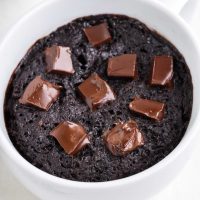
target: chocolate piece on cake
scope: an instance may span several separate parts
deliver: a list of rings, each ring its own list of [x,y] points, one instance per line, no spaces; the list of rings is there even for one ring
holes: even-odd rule
[[[158,121],[162,120],[164,116],[164,110],[165,104],[157,101],[150,100],[138,98],[135,98],[129,105],[129,109],[132,111],[139,113],[150,118],[154,119]]]
[[[82,83],[80,84],[78,88],[86,103],[87,103],[91,110],[95,110],[98,106],[99,107],[108,102],[115,100],[115,95],[109,85],[104,80],[100,78],[98,74],[94,73]]]
[[[136,58],[137,58],[136,54],[126,54],[118,56],[117,56],[110,58],[109,57],[107,72],[108,76],[115,77],[124,77],[135,78],[137,74],[136,67]]]
[[[22,96],[19,100],[20,103],[22,104],[34,106],[47,111],[57,99],[59,97],[61,90],[62,87],[54,84],[42,79],[41,76],[37,76],[29,83],[24,92]]]
[[[150,80],[151,85],[155,85],[168,86],[172,86],[172,81],[171,83],[173,76],[173,58],[170,56],[163,55],[161,56],[155,56],[154,59],[152,69],[151,82]]]
[[[70,155],[74,155],[76,154],[84,147],[88,144],[90,143],[86,132],[84,128],[80,125],[72,122],[67,121],[60,123],[55,129],[54,128],[50,134],[50,135],[54,136],[59,143],[65,151],[66,153]]]
[[[127,154],[131,152],[144,144],[144,141],[143,136],[138,127],[135,121],[131,120],[127,121],[129,122],[120,122],[115,125],[115,127],[108,131],[104,134],[104,139],[107,146],[113,155],[122,156]]]
[[[47,66],[46,67],[46,71],[49,73],[53,73],[57,74],[66,75],[73,74],[75,71],[73,67],[71,56],[71,51],[69,47],[67,47],[52,45],[54,46],[49,47],[45,49],[45,57]]]
[[[84,31],[91,45],[95,47],[105,43],[111,41],[111,36],[109,32],[107,23],[101,23],[101,24],[85,28]]]

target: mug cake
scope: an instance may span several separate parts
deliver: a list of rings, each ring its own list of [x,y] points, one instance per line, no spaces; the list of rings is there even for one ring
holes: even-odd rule
[[[119,179],[136,174],[152,166],[164,158],[179,144],[188,126],[192,110],[193,94],[193,87],[190,72],[184,58],[176,48],[167,40],[136,19],[121,15],[104,14],[79,18],[59,28],[47,36],[37,41],[22,59],[13,73],[7,88],[4,104],[5,121],[9,136],[14,146],[24,158],[38,168],[52,175],[71,180],[87,182],[101,182]]]

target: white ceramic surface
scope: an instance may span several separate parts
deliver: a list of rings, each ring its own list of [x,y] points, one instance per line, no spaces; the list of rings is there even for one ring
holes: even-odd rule
[[[27,187],[32,185],[32,191],[36,191],[45,199],[72,199],[86,199],[89,190],[89,198],[102,199],[104,195],[109,194],[109,198],[115,197],[116,200],[122,194],[130,195],[132,194],[139,199],[145,196],[149,197],[150,194],[155,192],[155,188],[159,191],[162,186],[171,179],[176,172],[180,170],[184,162],[188,157],[191,149],[189,145],[194,136],[197,131],[198,127],[195,123],[199,114],[199,108],[198,104],[199,94],[197,93],[199,77],[199,70],[197,66],[199,63],[199,50],[193,35],[188,32],[188,28],[183,21],[179,19],[170,12],[165,9],[158,4],[149,3],[144,1],[138,1],[132,2],[123,0],[123,5],[120,6],[121,2],[117,1],[117,7],[114,9],[110,1],[106,0],[107,10],[100,6],[93,12],[87,7],[83,8],[89,1],[86,0],[79,10],[68,12],[66,18],[66,11],[67,7],[64,3],[61,7],[55,6],[49,7],[48,12],[40,13],[41,9],[37,10],[37,17],[34,18],[34,13],[29,14],[29,19],[27,18],[21,21],[21,31],[17,28],[13,29],[13,33],[15,33],[15,38],[12,37],[12,33],[7,36],[7,41],[4,41],[4,45],[3,52],[0,46],[0,65],[6,66],[7,71],[1,68],[0,73],[5,75],[0,82],[2,91],[4,91],[9,76],[13,68],[33,42],[38,38],[48,33],[60,25],[64,24],[68,20],[75,17],[91,13],[114,12],[126,14],[137,17],[149,25],[157,30],[173,42],[185,56],[187,62],[191,68],[194,84],[194,110],[191,122],[186,135],[180,145],[164,160],[150,169],[143,172],[135,176],[126,179],[100,184],[84,184],[61,180],[46,174],[36,169],[22,159],[19,155],[5,139],[5,137],[0,137],[1,141],[1,147],[3,151],[2,155],[7,155],[5,161],[9,164],[14,163],[15,175],[25,183]],[[1,119],[1,127],[6,137],[5,127]],[[56,9],[61,14],[57,17],[50,15],[55,13]],[[134,6],[126,7],[124,1]],[[51,18],[51,24],[46,25],[46,21]],[[0,100],[1,106],[3,99],[3,92]],[[11,44],[11,40],[15,43],[16,47]],[[44,27],[41,28],[40,23],[44,23]],[[145,16],[141,16],[143,13],[149,13]],[[13,55],[12,59],[8,59],[11,54]],[[0,109],[2,118],[2,105]],[[13,46],[10,50],[9,45]],[[52,8],[54,12],[50,12]],[[93,1],[93,6],[96,1]],[[142,10],[144,12],[137,12]],[[164,20],[165,25],[162,24]],[[71,6],[72,4],[67,4]]]

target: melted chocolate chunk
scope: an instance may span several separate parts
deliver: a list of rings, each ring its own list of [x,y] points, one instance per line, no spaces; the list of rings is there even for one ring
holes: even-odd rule
[[[135,112],[139,113],[148,117],[159,121],[163,119],[164,114],[164,110],[165,104],[156,101],[144,99],[138,98],[134,99],[129,105],[130,110],[131,110]]]
[[[171,86],[173,85],[171,81],[172,81],[173,73],[173,60],[171,56],[167,56],[163,55],[161,56],[155,56],[154,59],[152,73],[151,79],[151,83],[152,85]]]
[[[124,54],[124,55],[113,57],[109,59],[107,71],[108,76],[119,77],[126,77],[135,78],[136,74],[136,54]]]
[[[30,105],[37,107],[44,110],[48,110],[57,99],[59,97],[61,90],[62,87],[51,83],[45,80],[44,80],[39,76],[36,77],[30,82],[26,88],[22,96],[19,100],[19,101],[21,104]]]
[[[108,29],[107,23],[101,23],[101,24],[94,26],[85,28],[84,31],[91,45],[95,47],[107,42],[111,41],[111,39],[112,39]]]
[[[47,65],[46,70],[49,73],[61,74],[64,75],[73,74],[75,71],[73,67],[71,56],[71,51],[69,47],[65,47],[53,45],[54,46],[46,48],[45,52],[46,60]]]
[[[93,73],[90,77],[83,82],[78,88],[80,92],[84,98],[91,110],[93,110],[102,105],[108,102],[115,100],[115,96],[112,90],[108,84],[95,73]]]
[[[84,128],[80,125],[79,125],[72,122],[66,121],[61,123],[49,134],[53,136],[54,136],[59,143],[67,154],[71,155],[75,155],[76,154],[84,147],[88,144],[90,143],[86,132]]]
[[[121,122],[117,123],[115,127],[104,134],[104,139],[108,148],[111,152],[113,155],[122,156],[120,155],[125,155],[131,152],[137,148],[143,145],[144,143],[143,135],[142,134],[139,130],[137,125],[135,121],[131,120],[127,121],[129,122]]]

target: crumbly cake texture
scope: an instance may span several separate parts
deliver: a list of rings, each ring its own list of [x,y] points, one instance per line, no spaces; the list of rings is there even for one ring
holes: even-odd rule
[[[155,32],[151,31],[142,23],[135,19],[119,15],[98,15],[79,18],[66,25],[59,28],[48,36],[37,41],[30,49],[21,61],[14,73],[11,79],[6,93],[4,109],[5,121],[10,138],[16,148],[23,157],[35,166],[44,171],[50,174],[67,179],[79,181],[92,182],[97,182],[108,181],[127,177],[142,171],[150,167],[158,162],[168,155],[178,144],[184,135],[190,119],[192,107],[193,93],[193,89],[191,77],[189,70],[182,55],[170,43]],[[131,118],[137,122],[139,129],[143,132],[145,144],[141,147],[126,156],[113,156],[104,143],[102,135],[106,131],[112,128],[117,121],[128,121]],[[41,75],[42,77],[50,82],[63,86],[63,89],[59,98],[47,112],[38,109],[33,107],[20,104],[19,100],[29,82],[34,79],[37,75]],[[67,155],[54,138],[50,134],[51,130],[56,127],[59,123],[66,120],[82,124],[88,133],[91,144],[85,148],[74,157]],[[84,80],[90,76],[94,71],[111,86],[118,98],[114,101],[109,103],[92,112],[79,94],[77,88]],[[70,47],[72,51],[72,59],[75,73],[66,77],[61,75],[49,74],[45,72],[46,67],[44,49],[53,45],[52,44]],[[155,55],[169,55],[173,56],[174,62],[174,84],[173,89],[167,89],[166,87],[150,86],[150,80],[152,60]],[[106,73],[108,62],[108,58],[127,53],[137,53],[137,65],[138,75],[136,80],[129,78],[114,78],[108,77]],[[130,111],[128,106],[134,97],[138,97],[156,100],[165,103],[166,107],[163,120],[159,122],[150,119]],[[84,33],[83,28],[105,22],[109,25],[109,30],[112,36],[112,41],[94,49],[89,43]]]

